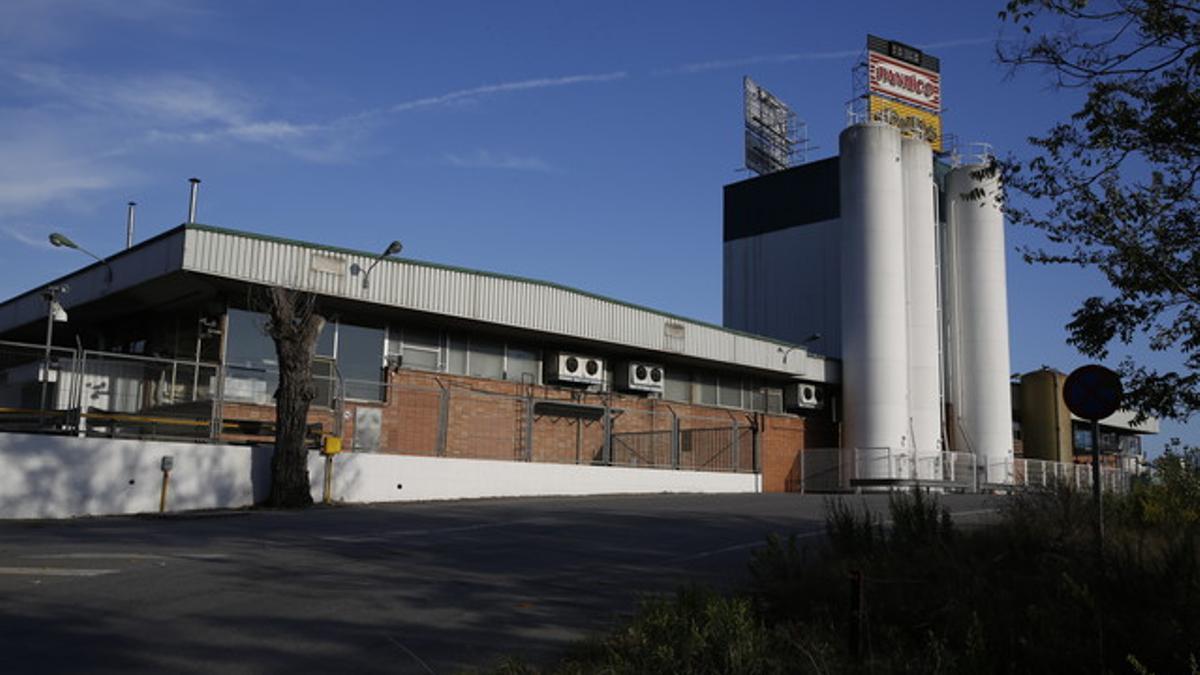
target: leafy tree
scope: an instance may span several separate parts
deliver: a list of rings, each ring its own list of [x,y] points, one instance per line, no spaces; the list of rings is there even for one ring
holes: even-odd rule
[[[999,59],[1015,70],[1032,66],[1045,68],[1058,88],[1084,91],[1083,105],[1068,118],[1031,140],[1038,152],[1025,162],[1012,160],[998,164],[1007,189],[1028,195],[1035,207],[1009,207],[1010,220],[1043,230],[1052,247],[1024,249],[1027,262],[1086,266],[1103,272],[1114,293],[1086,299],[1068,324],[1069,342],[1091,358],[1105,359],[1114,340],[1127,344],[1144,334],[1152,350],[1177,350],[1182,356],[1181,368],[1161,371],[1126,360],[1122,365],[1129,406],[1145,414],[1183,419],[1200,409],[1200,223],[1196,187],[1200,169],[1200,4],[1195,0],[1101,0],[1010,0],[999,16],[1022,29],[1022,39],[999,43]]]
[[[273,287],[266,290],[266,311],[268,318],[265,330],[275,343],[279,370],[279,380],[276,395],[276,428],[275,451],[272,457],[272,480],[267,505],[288,508],[306,507],[312,504],[310,481],[307,465],[308,452],[305,444],[308,408],[316,394],[311,371],[316,342],[325,324],[325,319],[317,310],[314,294]]]

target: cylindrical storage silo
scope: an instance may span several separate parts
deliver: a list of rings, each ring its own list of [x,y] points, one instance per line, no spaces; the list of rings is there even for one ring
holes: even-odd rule
[[[947,228],[952,269],[948,270],[948,296],[954,303],[948,330],[955,347],[949,375],[954,393],[955,429],[968,451],[975,453],[983,481],[994,483],[1011,482],[1013,451],[1008,322],[1006,290],[1006,264],[1002,209],[998,198],[999,186],[997,177],[984,175],[985,166],[969,165],[954,169],[946,177]]]
[[[940,334],[938,310],[938,285],[936,187],[933,175],[932,147],[922,140],[906,138],[902,142],[902,155],[904,219],[908,309],[907,320],[910,433],[909,443],[913,453],[913,463],[906,474],[922,480],[941,479],[942,424],[940,378]]]
[[[908,454],[908,357],[906,317],[903,203],[900,131],[882,124],[861,124],[844,129],[840,137],[840,185],[842,349],[842,373],[844,416],[844,441],[858,478],[883,479],[900,477],[898,456]]]

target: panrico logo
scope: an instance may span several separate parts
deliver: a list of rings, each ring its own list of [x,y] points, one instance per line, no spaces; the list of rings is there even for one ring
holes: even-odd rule
[[[875,93],[886,95],[935,112],[940,111],[940,77],[936,74],[872,52],[869,55],[869,68],[870,90]]]

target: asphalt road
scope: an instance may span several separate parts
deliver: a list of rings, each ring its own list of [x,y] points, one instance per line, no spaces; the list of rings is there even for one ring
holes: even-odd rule
[[[0,671],[8,673],[96,672],[251,673],[343,672],[448,673],[491,665],[503,654],[519,655],[534,662],[552,661],[570,642],[605,629],[633,610],[640,596],[670,591],[688,581],[727,586],[744,581],[749,552],[774,531],[815,541],[823,535],[823,499],[793,495],[655,495],[614,497],[495,500],[323,508],[300,512],[250,511],[179,516],[0,523]],[[953,496],[943,499],[961,521],[985,518],[990,502],[979,496]],[[886,498],[871,497],[871,508],[886,510]]]

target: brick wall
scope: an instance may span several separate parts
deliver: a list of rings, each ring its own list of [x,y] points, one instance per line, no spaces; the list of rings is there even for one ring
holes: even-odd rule
[[[636,466],[672,466],[671,434],[676,418],[680,429],[679,458],[682,469],[727,470],[752,468],[754,430],[757,426],[764,490],[773,492],[799,488],[790,478],[798,471],[798,456],[807,443],[827,447],[828,425],[795,417],[679,403],[618,393],[591,393],[568,389],[403,369],[390,373],[387,402],[346,402],[343,423],[343,448],[352,447],[356,410],[361,407],[381,408],[380,452],[411,455],[438,455],[440,442],[444,444],[444,456],[483,459],[523,460],[531,447],[533,461],[586,464],[603,460],[604,428],[600,420],[535,415],[530,429],[527,395],[536,401],[556,401],[602,407],[607,404],[614,413],[612,455],[615,463]],[[274,421],[272,406],[226,403],[226,419]],[[326,430],[333,430],[333,411],[314,407],[309,414],[310,423],[321,422]],[[438,434],[444,406],[448,427],[443,438]]]

